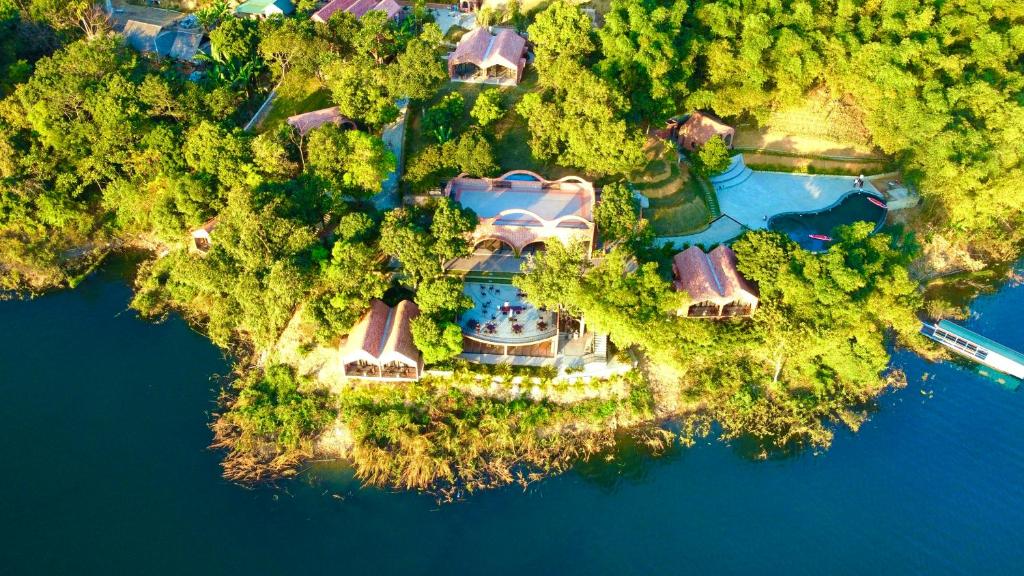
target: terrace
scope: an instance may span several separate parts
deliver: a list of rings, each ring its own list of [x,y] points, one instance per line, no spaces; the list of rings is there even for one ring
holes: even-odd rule
[[[501,346],[524,346],[541,343],[552,338],[557,338],[558,328],[557,316],[555,312],[540,308],[526,301],[526,295],[511,285],[468,282],[464,287],[464,293],[473,300],[474,307],[461,315],[460,322],[464,336],[473,341]]]

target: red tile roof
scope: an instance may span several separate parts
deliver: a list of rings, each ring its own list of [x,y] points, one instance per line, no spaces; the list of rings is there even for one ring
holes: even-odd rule
[[[341,11],[350,13],[358,19],[371,10],[378,10],[386,12],[389,19],[395,18],[401,11],[401,6],[394,0],[333,0],[312,15],[311,19],[321,22],[326,22],[335,13]]]
[[[724,138],[735,133],[735,129],[707,115],[695,111],[680,127],[678,133],[679,142],[689,142],[696,141],[697,145],[701,146],[714,136],[718,135]]]
[[[756,303],[758,298],[756,290],[737,270],[735,253],[729,248],[721,244],[706,255],[700,247],[694,246],[675,255],[672,263],[677,278],[676,285],[677,290],[685,290],[692,303],[708,301],[723,305],[739,300]]]
[[[455,50],[449,55],[449,69],[450,75],[457,64],[471,63],[482,69],[498,66],[517,71],[517,79],[521,77],[525,64],[524,54],[527,41],[520,35],[509,29],[502,29],[497,34],[492,36],[486,28],[478,27],[465,34],[458,43]]]
[[[374,299],[371,303],[370,308],[350,332],[340,351],[342,364],[348,364],[359,360],[372,363],[384,363],[396,361],[413,366],[418,366],[419,354],[413,343],[411,331],[411,322],[419,313],[418,307],[411,301],[402,301],[393,309],[380,300]]]

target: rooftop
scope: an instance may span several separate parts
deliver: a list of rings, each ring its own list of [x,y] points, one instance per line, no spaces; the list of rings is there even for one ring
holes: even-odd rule
[[[341,348],[342,363],[361,361],[386,363],[396,361],[413,364],[418,363],[419,353],[413,343],[410,326],[412,321],[419,313],[418,307],[412,301],[404,300],[394,307],[390,307],[380,300],[374,299],[371,303],[370,308],[351,331]]]
[[[503,29],[493,36],[486,28],[478,27],[465,34],[460,40],[450,58],[450,62],[454,64],[467,62],[475,64],[481,68],[487,68],[497,65],[512,69],[518,68],[526,46],[526,40],[520,35],[509,29]]]
[[[349,123],[354,129],[354,123],[340,113],[339,108],[337,106],[304,113],[292,116],[287,119],[287,123],[298,130],[300,134],[304,136],[310,131],[327,123],[344,124]]]
[[[332,0],[312,15],[312,19],[317,21],[324,22],[328,21],[332,15],[338,12],[347,12],[359,19],[371,10],[378,10],[387,13],[388,18],[395,18],[402,10],[401,6],[394,0]]]
[[[282,14],[290,14],[295,8],[290,0],[248,0],[235,7],[235,13],[258,15],[265,14],[269,7],[276,7]]]
[[[513,171],[494,179],[456,178],[448,184],[448,195],[465,207],[470,208],[481,218],[493,218],[509,210],[523,210],[549,222],[568,216],[575,216],[592,223],[595,194],[592,184],[575,177],[569,177],[556,181],[547,181],[535,174],[524,171]]]
[[[728,246],[720,245],[707,254],[697,245],[674,255],[673,264],[677,277],[676,288],[685,290],[693,303],[708,301],[724,304],[732,302],[739,296],[748,296],[756,298],[756,291],[737,270],[735,253]]]

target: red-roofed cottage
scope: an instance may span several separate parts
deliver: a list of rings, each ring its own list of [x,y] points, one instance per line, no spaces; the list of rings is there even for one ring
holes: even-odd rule
[[[394,0],[332,0],[312,15],[311,19],[317,22],[326,23],[332,15],[338,12],[348,12],[358,19],[363,17],[368,11],[375,10],[386,12],[389,19],[397,19],[400,15],[403,8]]]
[[[683,123],[676,119],[669,120],[667,128],[671,139],[675,140],[682,148],[692,151],[705,144],[708,140],[717,135],[721,137],[729,149],[733,147],[734,128],[709,115],[694,111]]]
[[[493,36],[486,29],[478,27],[467,33],[461,38],[453,52],[449,55],[448,66],[450,79],[458,81],[515,85],[521,81],[526,64],[526,39],[509,29],[503,29]]]
[[[721,244],[708,253],[695,246],[674,255],[673,268],[676,289],[687,293],[691,303],[684,309],[679,310],[679,315],[694,317],[707,317],[716,318],[740,316],[752,316],[760,300],[756,290],[737,270],[735,253],[729,248]]]
[[[352,330],[340,349],[340,360],[345,376],[351,378],[403,381],[416,380],[421,376],[423,367],[421,355],[414,345],[411,330],[411,321],[419,315],[419,309],[413,301],[405,300],[392,308],[375,298],[369,309]]]

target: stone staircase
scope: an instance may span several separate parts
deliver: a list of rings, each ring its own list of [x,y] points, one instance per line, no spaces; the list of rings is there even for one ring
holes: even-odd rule
[[[603,360],[607,360],[608,338],[608,334],[596,334],[593,343],[593,355]]]
[[[747,181],[753,173],[745,164],[744,158],[742,154],[738,154],[732,158],[731,162],[727,170],[721,174],[711,177],[710,180],[716,190],[721,191],[730,189],[740,185]]]

